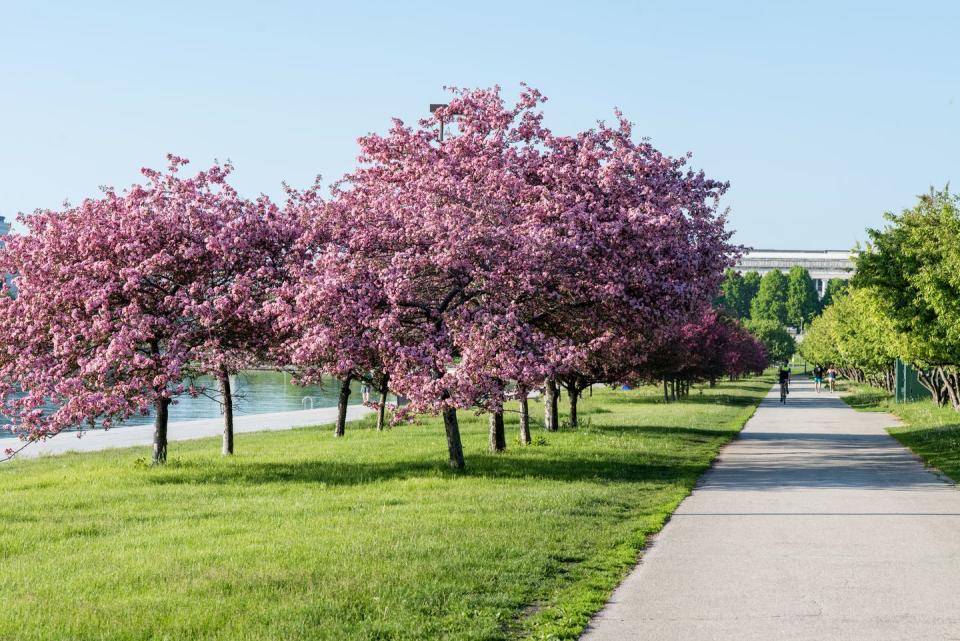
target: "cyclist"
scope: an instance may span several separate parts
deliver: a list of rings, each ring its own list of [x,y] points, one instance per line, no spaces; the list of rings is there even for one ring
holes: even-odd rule
[[[785,362],[780,368],[778,373],[779,377],[780,391],[780,402],[784,404],[786,403],[786,398],[789,393],[790,369]]]

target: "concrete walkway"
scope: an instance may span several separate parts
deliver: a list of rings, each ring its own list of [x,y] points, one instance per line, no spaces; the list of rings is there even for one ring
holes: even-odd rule
[[[72,451],[81,452],[136,446],[151,447],[153,435],[153,425],[138,425],[125,427],[116,427],[110,430],[97,430],[86,432],[79,439],[76,433],[62,433],[48,440],[31,444],[17,454],[15,458],[29,458],[44,455],[54,455]],[[332,424],[336,419],[337,407],[246,415],[234,415],[234,434],[262,431],[277,431],[315,425]],[[223,417],[218,418],[173,422],[168,425],[168,441],[176,441],[221,436],[223,431]],[[362,405],[348,406],[347,419],[352,420],[363,417],[373,411]],[[17,438],[0,439],[0,454],[5,447],[17,448],[23,444]]]
[[[782,640],[891,641],[960,639],[960,490],[925,469],[920,461],[882,429],[896,422],[887,414],[853,412],[836,395],[814,393],[812,382],[795,382],[787,406],[780,406],[777,388],[766,398],[740,437],[723,450],[718,462],[676,512],[637,567],[620,586],[582,638],[591,641],[636,640],[706,640],[767,641]]]

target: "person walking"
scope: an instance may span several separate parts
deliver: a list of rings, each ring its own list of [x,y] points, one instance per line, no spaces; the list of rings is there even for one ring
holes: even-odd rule
[[[831,393],[835,391],[835,382],[837,374],[837,370],[831,365],[827,370],[826,373],[829,389]]]
[[[367,381],[363,381],[361,385],[361,390],[363,402],[364,405],[368,404],[371,390],[371,386]]]
[[[824,375],[824,367],[817,363],[813,370],[813,375],[815,386],[815,390],[818,394],[821,390],[823,377]]]

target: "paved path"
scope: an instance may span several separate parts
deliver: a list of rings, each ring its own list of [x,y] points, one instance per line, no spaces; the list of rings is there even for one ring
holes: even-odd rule
[[[153,425],[139,425],[126,427],[117,427],[108,431],[98,430],[87,432],[79,439],[75,433],[62,433],[46,441],[32,444],[17,454],[17,459],[64,453],[70,451],[84,452],[132,446],[152,446]],[[260,431],[275,431],[315,425],[331,424],[335,422],[337,407],[246,415],[235,415],[234,430],[236,434]],[[171,422],[168,427],[168,441],[176,441],[195,439],[222,435],[223,427],[222,416],[211,419]],[[373,411],[362,405],[348,406],[347,418],[352,421]],[[0,439],[0,454],[5,447],[18,447],[22,443],[16,439]]]
[[[702,478],[699,487],[684,501],[643,558],[588,629],[584,640],[880,641],[960,639],[960,491],[924,469],[922,464],[883,430],[896,420],[886,414],[854,412],[832,394],[815,394],[810,382],[797,382],[785,408],[771,391],[738,439],[723,449],[717,465]]]

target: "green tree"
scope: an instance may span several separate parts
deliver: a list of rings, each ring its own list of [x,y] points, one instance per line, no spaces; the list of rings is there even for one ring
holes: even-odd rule
[[[891,391],[893,387],[893,368],[895,360],[902,349],[901,337],[895,330],[882,301],[877,292],[869,288],[852,288],[837,296],[832,304],[826,308],[821,316],[813,320],[800,345],[800,353],[808,362],[835,366],[845,377],[858,381],[866,381]]]
[[[832,302],[839,296],[848,289],[849,285],[847,280],[836,278],[831,278],[826,284],[823,297],[820,302],[821,311],[827,309]]]
[[[796,342],[784,326],[776,320],[762,319],[752,319],[745,324],[748,330],[764,345],[770,362],[775,363],[788,361],[796,351]]]
[[[894,362],[900,350],[900,346],[897,333],[890,318],[886,315],[883,304],[876,291],[869,288],[855,288],[838,297],[833,305],[836,313],[834,336],[842,365],[856,369],[862,379],[892,391]]]
[[[819,312],[819,300],[815,284],[807,269],[799,266],[795,266],[790,269],[787,279],[787,295],[786,300],[787,320],[790,325],[800,330]]]
[[[835,326],[837,322],[836,310],[832,305],[824,309],[822,314],[813,320],[805,332],[802,340],[798,346],[799,353],[809,364],[825,366],[831,364],[840,364],[840,355],[837,349]]]
[[[918,369],[921,382],[929,388],[936,402],[945,403],[948,398],[955,409],[960,410],[960,200],[947,190],[931,192],[920,197],[916,206],[899,214],[885,214],[888,224],[884,229],[869,229],[870,245],[857,257],[857,272],[852,281],[852,287],[874,287],[894,328],[901,336],[899,355]]]
[[[775,321],[781,325],[786,325],[788,321],[787,314],[787,278],[778,270],[772,270],[762,277],[758,291],[751,304],[751,320],[766,320]]]
[[[750,316],[752,302],[759,291],[761,280],[760,274],[756,271],[750,271],[743,275],[744,282],[743,286],[744,290],[744,295],[746,307],[746,317]]]
[[[718,306],[723,308],[731,315],[739,319],[746,319],[750,317],[750,311],[751,303],[757,292],[760,284],[760,275],[756,272],[749,272],[743,275],[729,267],[724,273],[724,280],[721,286],[721,294],[717,301]]]

